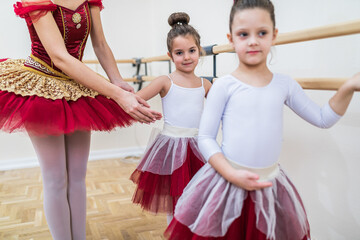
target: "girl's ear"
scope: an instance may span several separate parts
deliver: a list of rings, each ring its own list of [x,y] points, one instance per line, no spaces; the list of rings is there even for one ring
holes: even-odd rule
[[[228,32],[227,37],[229,41],[229,43],[233,44],[233,41],[231,33],[229,33]]]
[[[233,34],[229,33],[228,32],[227,37],[231,46],[234,48],[234,45],[232,35]]]
[[[278,30],[279,29],[275,28],[273,34],[272,45],[274,46],[276,42],[276,39],[278,34]]]
[[[173,60],[172,56],[170,52],[167,52],[167,55],[171,58],[172,62]]]

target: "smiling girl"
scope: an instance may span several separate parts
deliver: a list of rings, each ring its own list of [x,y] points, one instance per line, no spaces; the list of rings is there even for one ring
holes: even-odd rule
[[[167,38],[168,54],[177,69],[169,75],[159,77],[151,82],[148,86],[136,94],[147,101],[158,94],[161,96],[165,124],[162,131],[148,147],[143,158],[131,177],[132,181],[138,185],[133,197],[133,202],[141,205],[144,209],[155,213],[164,212],[168,214],[168,222],[172,219],[173,211],[177,201],[186,185],[205,162],[197,146],[197,138],[198,128],[204,104],[204,98],[211,86],[210,82],[194,75],[194,71],[198,63],[201,54],[200,37],[197,31],[188,24],[190,19],[186,13],[172,13],[167,21],[172,28],[169,32]]]

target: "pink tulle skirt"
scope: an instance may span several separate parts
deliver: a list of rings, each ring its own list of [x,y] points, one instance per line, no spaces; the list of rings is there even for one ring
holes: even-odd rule
[[[264,240],[303,240],[310,239],[310,231],[306,213],[299,195],[294,186],[281,168],[280,168],[276,177],[271,180],[273,186],[265,189],[254,191],[247,191],[237,187],[228,182],[212,168],[210,164],[206,164],[197,173],[184,190],[183,194],[177,203],[173,220],[165,231],[165,236],[169,239],[197,239],[202,240],[209,239],[230,239],[251,240],[255,239]]]
[[[132,174],[130,179],[138,185],[133,196],[133,202],[140,205],[145,210],[155,213],[159,212],[164,213],[173,214],[174,208],[185,187],[198,170],[204,165],[205,161],[199,151],[195,137],[177,137],[159,134],[146,150],[145,154],[137,168]]]

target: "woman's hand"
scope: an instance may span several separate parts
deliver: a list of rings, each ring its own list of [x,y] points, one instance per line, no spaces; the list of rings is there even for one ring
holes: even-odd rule
[[[260,182],[258,181],[259,177],[258,175],[249,171],[245,170],[234,169],[234,170],[230,178],[230,182],[238,187],[242,188],[249,191],[257,190],[269,187],[273,186],[271,182]]]
[[[114,99],[123,109],[123,110],[136,120],[142,123],[151,123],[162,118],[162,114],[158,112],[151,109],[147,102],[140,97],[132,93],[127,91],[123,91],[123,93],[118,98]]]
[[[134,88],[128,84],[128,83],[123,80],[114,80],[110,82],[114,83],[113,84],[121,88],[126,91],[133,93],[134,93]]]

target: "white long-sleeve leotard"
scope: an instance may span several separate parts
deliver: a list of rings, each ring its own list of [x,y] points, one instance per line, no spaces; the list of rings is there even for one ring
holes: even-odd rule
[[[238,163],[243,166],[255,168],[261,168],[270,166],[278,160],[281,149],[282,139],[283,115],[283,108],[284,104],[291,108],[294,112],[305,120],[314,125],[321,128],[328,128],[335,124],[341,117],[332,110],[328,103],[321,108],[309,98],[298,83],[290,77],[279,74],[274,74],[271,81],[266,87],[254,87],[246,84],[231,75],[224,76],[216,81],[213,85],[208,95],[206,104],[201,119],[199,131],[199,147],[206,160],[216,153],[221,152],[229,159]],[[221,148],[217,143],[216,138],[221,120],[222,122],[222,141]]]

